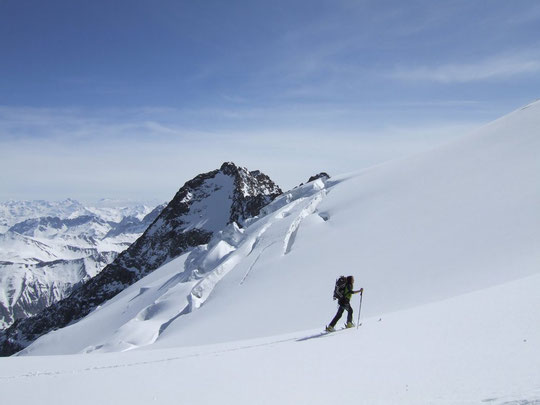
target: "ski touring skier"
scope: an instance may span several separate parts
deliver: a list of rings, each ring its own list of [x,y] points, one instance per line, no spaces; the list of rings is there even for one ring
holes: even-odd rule
[[[331,332],[335,331],[335,326],[346,309],[348,313],[347,318],[346,328],[354,327],[353,318],[353,310],[350,304],[350,300],[353,294],[363,293],[363,287],[356,291],[353,290],[354,280],[354,276],[341,276],[336,281],[334,292],[334,299],[337,299],[339,307],[335,316],[325,329],[327,332]]]

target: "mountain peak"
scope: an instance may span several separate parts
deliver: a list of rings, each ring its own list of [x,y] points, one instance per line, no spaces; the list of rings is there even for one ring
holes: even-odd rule
[[[235,163],[231,162],[224,162],[221,166],[219,170],[224,172],[227,173],[233,171],[237,171],[240,169]]]
[[[207,244],[215,233],[232,224],[243,226],[244,221],[259,214],[261,209],[282,193],[280,188],[267,176],[259,171],[251,172],[230,162],[225,162],[220,169],[198,175],[184,184],[169,203],[139,239],[138,239],[113,262],[69,297],[46,309],[36,316],[18,322],[6,331],[0,350],[3,354],[9,354],[19,350],[43,334],[81,318],[98,306],[159,267],[197,246]]]

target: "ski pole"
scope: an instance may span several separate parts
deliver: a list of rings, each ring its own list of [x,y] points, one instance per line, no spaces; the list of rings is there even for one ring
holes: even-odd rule
[[[357,328],[358,329],[360,325],[360,313],[362,304],[363,292],[363,288],[360,296],[360,300],[358,313]]]

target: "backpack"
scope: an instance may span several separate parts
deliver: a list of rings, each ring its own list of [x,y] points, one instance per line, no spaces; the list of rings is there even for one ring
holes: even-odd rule
[[[345,294],[345,291],[347,283],[347,277],[343,276],[340,276],[336,281],[334,290],[333,297],[334,300],[343,298]]]

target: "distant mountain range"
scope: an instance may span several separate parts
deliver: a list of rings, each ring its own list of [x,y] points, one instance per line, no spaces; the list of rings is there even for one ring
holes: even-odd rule
[[[11,201],[0,204],[0,328],[7,327],[16,320],[33,315],[53,303],[66,297],[84,282],[97,274],[138,238],[160,213],[164,206],[150,207],[142,204],[129,206],[112,207],[111,204],[101,204],[97,207],[88,207],[71,198],[60,202],[36,201]]]

